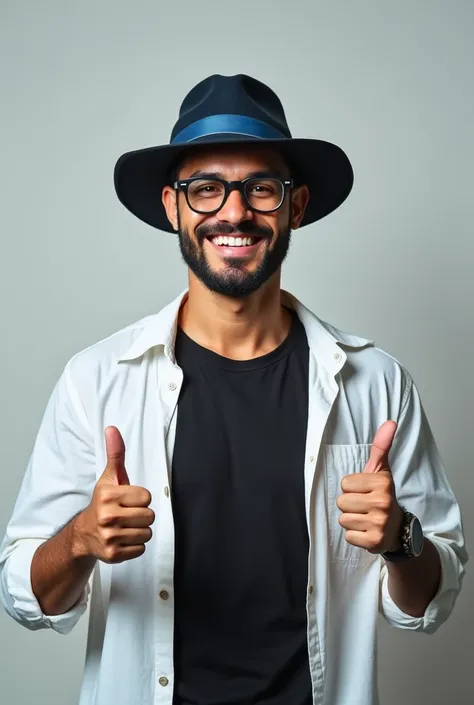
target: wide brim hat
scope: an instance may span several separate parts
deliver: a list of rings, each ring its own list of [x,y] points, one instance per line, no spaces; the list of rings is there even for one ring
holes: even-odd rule
[[[292,137],[280,99],[268,86],[246,75],[228,76],[214,75],[202,81],[191,90],[182,103],[178,119],[172,131],[169,144],[154,146],[127,152],[118,159],[114,172],[115,189],[120,202],[141,221],[166,232],[175,232],[168,219],[161,200],[163,187],[171,184],[173,168],[188,154],[208,145],[233,144],[271,147],[280,152],[287,161],[296,184],[305,184],[309,187],[310,199],[300,227],[313,223],[331,213],[343,203],[351,191],[354,179],[352,166],[344,151],[338,146],[325,140]]]

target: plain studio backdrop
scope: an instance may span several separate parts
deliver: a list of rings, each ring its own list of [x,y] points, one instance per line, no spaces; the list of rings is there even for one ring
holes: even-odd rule
[[[474,287],[472,210],[474,179],[474,3],[470,0],[373,0],[212,3],[108,0],[44,1],[0,0],[1,143],[1,367],[2,371],[0,533],[6,528],[49,394],[68,359],[76,352],[142,316],[156,312],[187,284],[175,236],[156,231],[131,216],[117,201],[111,180],[115,159],[125,150],[167,142],[182,98],[194,84],[211,73],[248,73],[271,85],[281,97],[294,136],[320,137],[340,143],[354,163],[355,187],[348,201],[333,215],[295,234],[282,282],[321,317],[346,330],[374,339],[407,367],[417,383],[452,485],[463,510],[468,549],[474,537],[473,414]],[[381,623],[378,665],[382,705],[440,705],[471,702],[474,643],[474,585],[469,564],[463,590],[450,620],[433,637],[402,632]],[[75,705],[83,666],[87,616],[69,636],[23,630],[2,612],[0,619],[0,701],[6,705]]]

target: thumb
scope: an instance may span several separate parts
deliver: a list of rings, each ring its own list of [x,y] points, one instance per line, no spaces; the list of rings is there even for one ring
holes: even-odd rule
[[[105,429],[105,439],[107,460],[107,464],[103,474],[101,480],[110,484],[123,485],[129,485],[130,483],[125,467],[125,444],[119,430],[115,426],[110,426]]]
[[[368,473],[375,473],[384,470],[389,470],[388,459],[388,454],[391,448],[397,428],[396,422],[392,421],[385,421],[380,427],[376,433],[373,441],[369,458],[363,472]]]

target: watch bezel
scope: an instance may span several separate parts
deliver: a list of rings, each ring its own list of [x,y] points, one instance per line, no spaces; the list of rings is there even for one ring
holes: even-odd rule
[[[415,557],[419,557],[423,551],[424,543],[424,537],[423,532],[420,521],[416,516],[412,515],[410,523],[409,539],[410,545],[410,550],[414,558]],[[415,543],[416,539],[418,543],[418,548]],[[419,536],[416,535],[419,533]]]
[[[404,513],[401,536],[401,547],[398,551],[392,552],[384,552],[381,557],[390,562],[399,562],[408,560],[413,558],[417,558],[422,554],[424,543],[424,537],[421,523],[417,517],[405,508],[401,507]],[[420,539],[415,546],[415,535],[419,532]]]

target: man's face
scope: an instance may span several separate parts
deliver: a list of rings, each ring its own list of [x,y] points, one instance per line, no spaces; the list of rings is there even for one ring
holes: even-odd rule
[[[177,196],[174,190],[166,187],[163,194],[163,200],[171,223],[178,229],[180,248],[184,261],[196,277],[209,289],[220,294],[238,298],[246,296],[260,288],[280,267],[288,251],[292,227],[297,227],[303,215],[306,200],[297,192],[286,191],[281,209],[270,213],[257,213],[249,208],[239,191],[232,190],[220,211],[212,214],[198,214],[189,207],[184,193],[180,192]],[[206,180],[215,177],[231,181],[239,181],[256,174],[278,177],[283,180],[291,177],[287,166],[278,153],[267,149],[215,148],[195,153],[183,162],[178,173],[179,180],[205,175]]]

